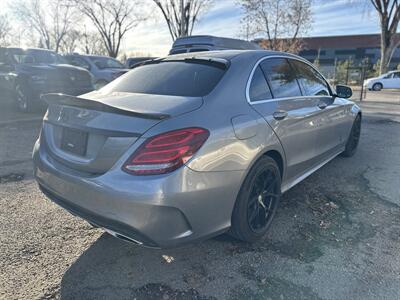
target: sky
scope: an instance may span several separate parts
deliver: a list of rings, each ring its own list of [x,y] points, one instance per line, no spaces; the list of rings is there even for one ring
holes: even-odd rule
[[[306,36],[320,36],[360,34],[379,33],[379,23],[375,12],[372,10],[368,0],[315,0],[312,6],[313,22],[312,27]],[[166,55],[172,45],[172,41],[166,24],[161,14],[154,5],[154,14],[152,18],[146,22],[138,26],[128,33],[122,45],[124,51],[134,53],[150,54],[158,56]],[[227,37],[239,38],[241,31],[240,21],[241,17],[241,8],[237,5],[235,0],[215,0],[214,4],[210,10],[202,16],[200,20],[195,26],[192,34],[208,34]],[[7,2],[13,0],[0,0],[0,13],[7,12]],[[144,0],[153,5],[152,0]]]
[[[307,36],[320,36],[362,34],[379,33],[379,21],[374,11],[372,10],[368,0],[315,0],[312,6],[313,20],[312,29],[308,32]],[[214,6],[204,15],[201,18],[194,28],[193,34],[210,34],[220,36],[237,38],[241,36],[241,28],[240,24],[241,14],[241,8],[237,5],[235,0],[215,0]],[[144,25],[138,27],[130,33],[128,38],[124,41],[124,46],[128,51],[150,53],[154,55],[166,55],[171,47],[172,41],[165,22],[160,14],[160,17],[149,21]]]

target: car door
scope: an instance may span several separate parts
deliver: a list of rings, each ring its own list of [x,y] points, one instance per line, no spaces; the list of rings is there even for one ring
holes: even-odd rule
[[[383,87],[383,88],[388,89],[393,88],[393,73],[390,73],[388,74],[381,79],[380,82],[382,83]]]
[[[270,125],[278,137],[285,151],[286,165],[285,181],[289,184],[305,173],[315,165],[315,152],[317,128],[316,125],[318,109],[316,98],[303,97],[293,69],[286,58],[282,57],[267,57],[254,69],[252,78],[248,87],[248,99],[253,108],[261,114]]]
[[[395,89],[399,89],[400,87],[400,72],[395,72],[393,73],[392,82],[392,86],[391,88]]]
[[[306,97],[313,98],[317,101],[317,118],[316,122],[317,132],[317,145],[315,151],[318,161],[322,162],[337,154],[341,149],[347,138],[348,132],[348,122],[346,110],[350,108],[344,105],[344,101],[339,98],[333,96],[328,84],[320,73],[308,63],[290,58],[290,62],[296,70],[297,78],[303,93]]]

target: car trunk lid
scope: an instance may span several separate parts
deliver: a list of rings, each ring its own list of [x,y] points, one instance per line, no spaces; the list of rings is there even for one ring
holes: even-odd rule
[[[202,98],[193,98],[174,96],[122,93],[103,94],[99,92],[94,92],[79,97],[57,94],[50,94],[43,97],[49,104],[48,111],[44,119],[43,130],[42,134],[49,153],[56,160],[69,168],[93,174],[100,174],[109,170],[137,139],[152,127],[166,119],[175,117],[181,114],[189,112],[198,108],[202,105]]]

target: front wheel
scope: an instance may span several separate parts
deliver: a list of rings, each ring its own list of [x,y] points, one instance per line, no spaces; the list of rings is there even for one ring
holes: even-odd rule
[[[345,157],[350,157],[354,155],[357,149],[358,144],[359,142],[361,130],[361,116],[357,115],[356,119],[354,120],[350,134],[346,143],[345,149],[342,153],[341,155]]]
[[[259,159],[250,171],[245,180],[242,186],[235,204],[234,210],[232,216],[230,234],[236,238],[246,242],[255,242],[263,237],[270,225],[277,208],[281,195],[281,177],[279,168],[276,162],[271,158],[266,156]]]
[[[374,91],[378,91],[382,90],[383,86],[381,83],[375,83],[374,85],[373,83],[372,90]]]

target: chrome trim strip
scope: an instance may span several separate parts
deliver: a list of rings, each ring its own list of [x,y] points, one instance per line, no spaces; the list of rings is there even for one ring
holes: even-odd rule
[[[319,98],[322,96],[303,96],[305,95],[293,97],[274,98],[256,101],[251,102],[249,95],[250,84],[253,77],[255,71],[258,66],[262,61],[272,58],[281,58],[297,60],[306,64],[313,68],[325,81],[328,85],[330,92],[332,92],[332,88],[326,79],[311,63],[306,60],[299,57],[297,57],[286,55],[273,55],[269,56],[265,56],[259,59],[254,66],[247,81],[246,88],[246,99],[247,101],[250,105],[266,103],[266,102],[277,101],[294,99],[315,98]],[[327,96],[331,98],[332,95]]]
[[[291,183],[287,184],[281,188],[281,192],[283,193],[287,191],[294,186],[299,183],[312,174],[323,166],[329,162],[341,153],[343,152],[344,148],[343,148],[339,150],[339,151],[329,158],[316,166],[312,168],[308,171],[293,181]]]

